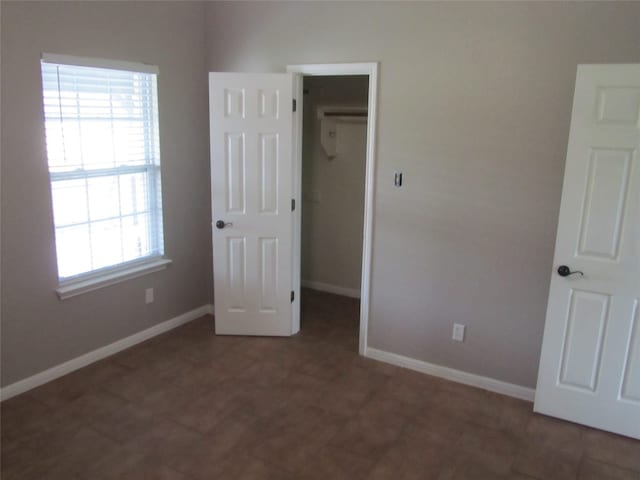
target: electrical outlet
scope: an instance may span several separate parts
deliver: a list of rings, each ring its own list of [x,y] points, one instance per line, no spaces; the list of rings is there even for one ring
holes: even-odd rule
[[[145,291],[145,303],[148,304],[153,303],[154,301],[154,289],[152,288],[147,288]]]
[[[465,330],[466,326],[461,324],[454,323],[453,328],[453,333],[452,338],[453,340],[463,342],[464,340],[465,334]]]

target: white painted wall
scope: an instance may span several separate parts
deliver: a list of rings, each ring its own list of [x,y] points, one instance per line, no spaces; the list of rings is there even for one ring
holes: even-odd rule
[[[577,63],[624,63],[640,61],[640,2],[214,2],[207,4],[208,68],[220,71],[283,71],[289,64],[380,61],[372,280],[369,345],[378,349],[528,387],[535,386],[546,307]],[[451,341],[452,323],[467,324],[466,340],[463,344]],[[405,171],[405,187],[393,188],[393,171]]]
[[[366,120],[356,123],[339,121],[336,125],[337,155],[331,160],[322,147],[320,137],[321,122],[317,114],[318,106],[366,106],[368,91],[368,76],[352,77],[306,77],[303,84],[308,93],[304,95],[304,117],[302,185],[303,191],[302,218],[302,284],[315,285],[324,288],[331,286],[355,292],[360,290],[366,154]]]

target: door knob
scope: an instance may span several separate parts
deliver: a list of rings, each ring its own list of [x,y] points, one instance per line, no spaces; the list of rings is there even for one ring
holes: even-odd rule
[[[562,265],[558,267],[557,272],[560,276],[565,277],[575,274],[579,274],[582,276],[585,274],[581,271],[571,271],[569,267],[565,265]]]
[[[215,224],[216,228],[221,229],[223,229],[228,226],[232,226],[233,224],[230,222],[225,222],[222,220],[218,220]]]

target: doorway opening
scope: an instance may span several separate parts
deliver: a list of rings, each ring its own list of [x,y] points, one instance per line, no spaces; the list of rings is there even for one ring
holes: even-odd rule
[[[366,355],[369,304],[373,194],[377,63],[363,64],[298,65],[286,68],[289,72],[298,73],[295,89],[298,106],[298,115],[294,122],[294,191],[299,203],[294,223],[294,272],[295,298],[302,300],[294,303],[292,333],[301,329],[332,328],[346,343],[357,339],[359,354]],[[322,325],[322,319],[333,316],[336,323]]]
[[[303,105],[301,235],[301,329],[303,333],[320,332],[331,337],[333,343],[338,343],[357,352],[362,263],[362,245],[365,191],[368,76],[363,75],[348,76],[308,76],[303,78]]]

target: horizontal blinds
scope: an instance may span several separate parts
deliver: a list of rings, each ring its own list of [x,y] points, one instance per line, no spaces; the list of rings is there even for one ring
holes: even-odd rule
[[[47,150],[52,191],[59,273],[62,280],[147,257],[163,254],[156,74],[148,71],[123,70],[87,66],[87,60],[79,59],[71,64],[53,63],[49,55],[42,61],[42,78]]]
[[[42,62],[43,99],[47,136],[47,147],[50,171],[55,172],[78,170],[100,169],[125,165],[159,164],[159,151],[157,125],[156,84],[156,75],[149,73],[48,63]]]

